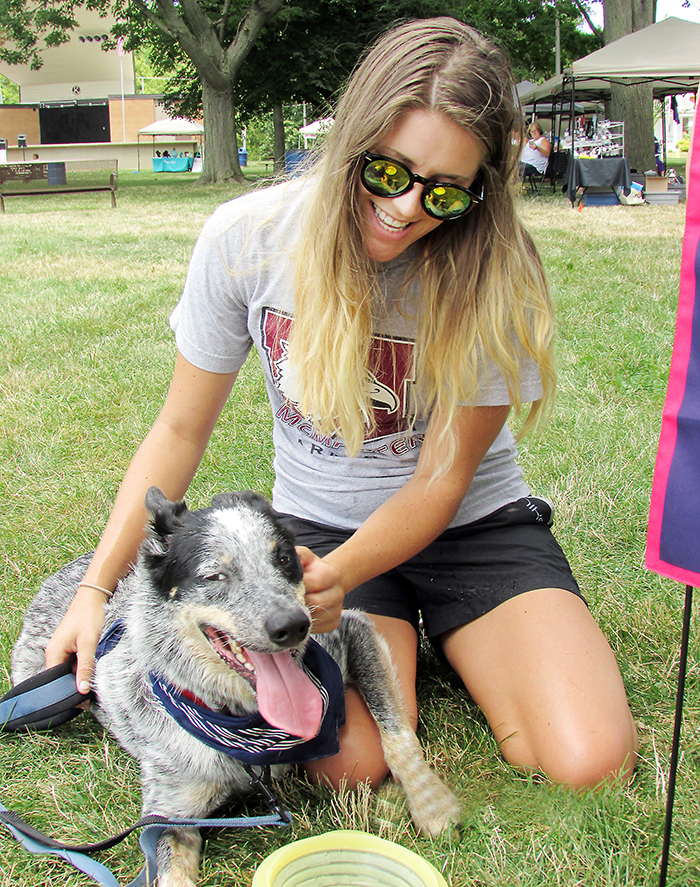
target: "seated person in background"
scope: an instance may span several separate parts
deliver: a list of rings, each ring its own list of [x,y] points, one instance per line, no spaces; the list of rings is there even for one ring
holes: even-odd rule
[[[533,121],[528,128],[529,138],[522,151],[520,162],[520,177],[541,175],[546,170],[551,149],[551,145],[548,139],[544,137],[542,129],[538,121]]]

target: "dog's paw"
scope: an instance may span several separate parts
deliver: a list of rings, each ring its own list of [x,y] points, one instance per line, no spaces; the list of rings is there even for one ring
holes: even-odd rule
[[[188,877],[187,875],[181,872],[170,871],[163,875],[159,875],[157,882],[158,887],[196,887],[196,882]]]
[[[435,774],[431,772],[431,779],[422,786],[420,794],[408,799],[413,821],[418,830],[435,837],[460,825],[461,818],[461,808],[458,800],[452,792]]]

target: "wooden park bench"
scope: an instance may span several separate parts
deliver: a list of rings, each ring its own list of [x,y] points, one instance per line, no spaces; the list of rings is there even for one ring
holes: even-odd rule
[[[5,198],[41,195],[98,192],[110,192],[112,205],[116,209],[116,194],[118,182],[118,160],[95,160],[33,161],[18,163],[0,163],[0,206],[2,213],[6,211]]]

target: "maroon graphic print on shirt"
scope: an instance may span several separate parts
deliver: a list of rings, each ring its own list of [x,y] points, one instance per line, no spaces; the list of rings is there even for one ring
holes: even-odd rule
[[[375,440],[404,432],[409,428],[413,409],[413,341],[406,339],[378,335],[373,338],[370,359],[371,371],[367,382],[374,415],[374,428],[367,440]],[[291,315],[266,307],[261,314],[262,333],[261,340],[274,383],[285,399],[285,415],[277,417],[290,424],[304,423],[308,428],[297,427],[318,439],[311,426],[297,410],[296,389],[293,371],[288,356],[288,342],[293,319]],[[337,446],[337,442],[325,438],[326,445]]]

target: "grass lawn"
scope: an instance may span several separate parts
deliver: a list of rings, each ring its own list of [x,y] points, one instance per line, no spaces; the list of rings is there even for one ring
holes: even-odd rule
[[[648,504],[673,338],[685,206],[600,207],[575,212],[561,195],[521,199],[522,214],[537,240],[553,284],[558,316],[559,399],[553,419],[522,446],[521,463],[534,491],[552,497],[557,507],[556,529],[588,600],[618,656],[641,737],[641,760],[632,784],[579,795],[515,773],[503,762],[480,712],[426,650],[422,654],[420,735],[430,761],[454,785],[466,812],[460,839],[417,837],[391,785],[379,793],[333,796],[289,775],[280,792],[295,818],[291,830],[212,833],[207,845],[200,884],[210,887],[246,887],[263,856],[290,840],[341,827],[364,829],[415,849],[443,871],[451,887],[615,887],[657,884],[680,640],[683,588],[643,570]],[[175,348],[166,320],[179,295],[196,235],[215,206],[240,192],[243,186],[199,186],[190,174],[121,173],[116,211],[105,195],[18,198],[1,217],[0,381],[2,402],[0,445],[0,524],[1,568],[0,685],[7,688],[10,650],[19,630],[23,609],[44,576],[96,544],[122,473],[159,409],[171,371]],[[135,764],[85,715],[55,732],[26,738],[5,735],[0,743],[0,800],[62,840],[78,843],[110,835],[138,818],[140,798]],[[269,412],[256,359],[247,363],[187,498],[193,508],[205,504],[214,491],[250,487],[268,494],[272,480]],[[697,613],[695,609],[668,884],[676,887],[700,884],[700,723]],[[91,884],[91,880],[52,858],[27,856],[2,830],[0,837],[0,887]],[[136,837],[100,856],[126,884],[142,865]],[[266,812],[262,804],[251,803],[250,813]]]

